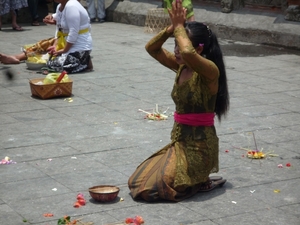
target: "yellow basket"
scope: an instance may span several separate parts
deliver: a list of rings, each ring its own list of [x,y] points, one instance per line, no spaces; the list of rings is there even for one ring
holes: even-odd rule
[[[32,96],[34,96],[38,97],[42,99],[47,99],[59,97],[70,97],[72,94],[72,86],[73,82],[70,78],[68,82],[49,84],[39,84],[43,82],[44,78],[34,78],[36,79],[31,79],[29,82],[31,90]]]

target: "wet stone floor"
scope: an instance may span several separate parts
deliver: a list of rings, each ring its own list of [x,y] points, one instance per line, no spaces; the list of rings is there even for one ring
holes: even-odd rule
[[[275,55],[292,54],[296,55],[300,55],[300,49],[288,48],[283,47],[279,46],[275,46],[260,44],[242,42],[238,41],[226,40],[219,40],[222,51],[224,56],[228,56],[249,57],[259,57]]]

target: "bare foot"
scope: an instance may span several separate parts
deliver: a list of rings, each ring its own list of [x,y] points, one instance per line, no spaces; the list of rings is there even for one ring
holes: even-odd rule
[[[3,54],[0,53],[0,62],[4,64],[19,64],[20,62],[16,57]]]
[[[91,59],[90,58],[88,66],[86,70],[87,71],[93,71],[93,64]]]

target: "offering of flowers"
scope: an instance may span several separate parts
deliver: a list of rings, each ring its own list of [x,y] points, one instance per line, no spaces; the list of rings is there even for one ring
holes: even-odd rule
[[[69,80],[69,79],[68,75],[66,71],[61,72],[63,73],[50,73],[44,78],[43,83],[44,84],[48,84],[68,82]]]
[[[54,44],[55,40],[55,38],[53,37],[48,39],[42,40],[40,41],[35,44],[28,44],[24,46],[23,45],[22,51],[24,51],[28,54],[26,55],[41,54],[47,53],[47,49]]]
[[[71,220],[71,217],[69,216],[65,216],[61,218],[60,218],[57,223],[57,225],[76,225],[74,224],[79,225],[92,225],[95,223],[91,222],[82,222],[81,219],[77,219]]]
[[[12,161],[7,155],[5,158],[0,161],[0,166],[1,164],[6,165],[10,164],[14,164],[17,162]]]
[[[159,112],[157,103],[156,105],[156,109],[151,112],[153,113],[145,111],[141,109],[138,110],[145,113],[146,113],[145,119],[154,120],[165,120],[169,117],[166,114],[168,109],[170,108],[168,108],[164,111],[163,112]]]
[[[95,223],[91,222],[86,222],[80,221],[83,219],[77,219],[71,220],[71,217],[66,215],[58,220],[57,225],[92,225]],[[129,224],[134,225],[140,225],[144,224],[144,220],[141,216],[137,215],[138,216],[131,217],[127,217],[124,221],[115,223],[110,223],[105,225],[125,225]]]
[[[78,193],[80,194],[77,194],[77,200],[74,204],[73,207],[78,208],[85,205],[86,203],[86,201],[82,193]]]
[[[41,55],[33,55],[35,56],[30,56],[27,58],[27,62],[32,63],[46,64],[47,62],[47,60]]]
[[[142,217],[137,215],[138,216],[134,216],[136,217],[130,218],[130,217],[125,219],[125,223],[127,224],[131,224],[138,225],[144,224],[144,221]]]
[[[247,152],[247,157],[253,159],[261,159],[267,157],[265,156],[269,156],[274,157],[279,155],[273,154],[271,152],[265,153],[264,154],[262,150],[264,149],[260,150],[262,151],[256,150],[251,150],[245,149],[249,152]]]
[[[238,149],[247,151],[247,157],[253,159],[262,159],[268,157],[266,156],[275,157],[279,155],[275,154],[274,154],[271,152],[264,153],[263,151],[263,147],[261,150],[258,150],[256,140],[254,134],[255,133],[251,133],[253,134],[253,138],[255,143],[256,149],[240,148],[236,147],[234,147]]]
[[[265,158],[266,155],[261,151],[257,150],[251,150],[253,151],[248,151],[247,153],[247,157],[249,158],[256,159]]]

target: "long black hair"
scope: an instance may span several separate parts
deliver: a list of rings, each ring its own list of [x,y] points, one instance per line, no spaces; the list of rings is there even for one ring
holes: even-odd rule
[[[210,60],[214,62],[218,68],[220,73],[218,80],[219,84],[216,102],[215,108],[215,112],[220,122],[222,116],[225,116],[229,108],[229,97],[227,81],[226,72],[224,63],[223,59],[223,55],[216,36],[210,29],[208,26],[199,22],[193,21],[191,22],[186,22],[185,27],[187,33],[194,48],[198,48],[199,44],[203,44],[203,50],[201,55]]]

